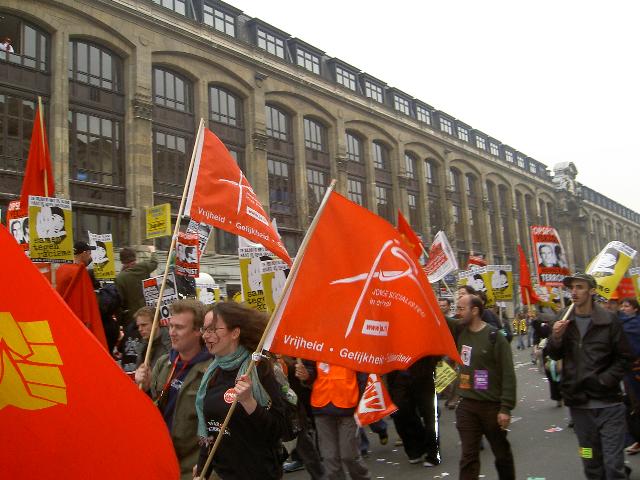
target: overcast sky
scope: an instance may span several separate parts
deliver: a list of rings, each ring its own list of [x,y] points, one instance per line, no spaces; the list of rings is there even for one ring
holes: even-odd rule
[[[573,161],[578,170],[578,181],[640,213],[639,175],[640,135],[637,114],[640,110],[640,81],[638,48],[640,44],[640,3],[633,1],[594,2],[590,1],[431,1],[329,0],[314,2],[287,0],[227,0],[248,15],[257,17],[326,52],[447,113],[551,167],[558,162]]]

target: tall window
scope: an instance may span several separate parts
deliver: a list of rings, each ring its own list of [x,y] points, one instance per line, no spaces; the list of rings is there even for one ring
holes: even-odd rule
[[[37,28],[23,21],[20,18],[4,13],[2,19],[3,28],[8,30],[3,30],[2,36],[11,36],[14,53],[0,50],[0,62],[8,61],[11,64],[21,65],[26,68],[39,70],[43,72],[48,71],[49,53],[49,36]],[[16,80],[22,82],[30,78],[27,76],[17,76]],[[14,30],[19,27],[20,34],[11,34],[9,30]],[[27,85],[21,84],[22,89]]]
[[[505,150],[505,157],[506,161],[510,163],[514,163],[514,156],[512,152],[507,150]]]
[[[288,141],[288,133],[289,129],[288,118],[283,112],[274,107],[267,105],[266,108],[266,132],[268,136],[281,140]]]
[[[161,106],[183,112],[192,112],[192,96],[191,85],[188,81],[177,74],[157,67],[154,67],[154,103]]]
[[[307,182],[309,206],[309,216],[313,217],[318,209],[326,191],[328,185],[326,172],[310,168],[307,168]]]
[[[241,123],[241,102],[231,93],[221,88],[212,86],[209,90],[210,98],[210,120],[221,123],[233,126],[239,126]]]
[[[156,191],[178,195],[182,194],[182,187],[184,184],[186,172],[189,165],[189,160],[187,150],[188,139],[184,136],[178,135],[168,132],[156,131],[154,138],[154,180]]]
[[[531,162],[529,162],[529,170],[532,174],[536,174],[537,172],[537,167],[535,163]]]
[[[469,136],[468,129],[464,127],[460,126],[457,126],[457,134],[459,139],[464,141],[467,142],[469,141]]]
[[[304,131],[305,147],[314,150],[320,151],[324,151],[324,146],[323,141],[324,137],[323,133],[324,131],[324,127],[318,123],[308,118],[304,118]]]
[[[109,51],[102,47],[84,42],[75,40],[69,42],[69,52],[70,56],[69,67],[69,78],[74,81],[108,90],[121,91],[121,81],[120,77],[121,67],[121,63],[120,59]]]
[[[419,220],[417,195],[414,193],[408,193],[408,200],[409,220],[410,224],[414,230],[420,230],[420,224]]]
[[[348,160],[353,162],[362,163],[361,150],[361,142],[358,138],[351,134],[347,132],[346,135],[346,156]]]
[[[431,114],[429,110],[422,106],[418,105],[416,107],[416,116],[418,120],[418,121],[431,125],[432,121],[431,120]]]
[[[374,100],[380,103],[384,102],[383,88],[382,87],[367,80],[365,80],[365,96]]]
[[[406,153],[405,154],[404,158],[405,162],[405,165],[406,175],[408,178],[415,179],[416,161],[415,157],[410,154]]]
[[[453,224],[456,225],[460,224],[461,221],[460,208],[458,205],[453,204],[452,206],[451,204],[451,219]]]
[[[465,184],[466,195],[470,197],[472,197],[476,195],[476,188],[475,179],[472,175],[468,174],[465,176],[466,186]]]
[[[382,170],[388,170],[388,151],[384,146],[377,142],[373,142],[373,156],[374,164],[375,168]]]
[[[389,196],[390,198],[390,189],[384,186],[376,185],[375,189],[376,193],[377,211],[379,216],[391,222],[392,220],[391,210]]]
[[[459,192],[460,191],[459,178],[459,173],[455,170],[450,168],[449,173],[449,183],[451,191],[455,192]]]
[[[273,216],[277,214],[282,214],[290,216],[295,215],[295,194],[294,181],[289,163],[272,158],[268,158],[269,191],[270,205]]]
[[[318,74],[320,73],[320,60],[318,56],[300,48],[297,48],[297,64],[302,67],[309,71]]]
[[[12,95],[0,94],[0,171],[23,172],[25,168],[29,150],[35,112],[35,101]]]
[[[437,168],[432,161],[425,161],[425,179],[427,184],[434,186],[438,184],[437,172]]]
[[[357,179],[349,178],[348,181],[348,199],[362,206],[365,206],[364,198],[364,185],[363,181]]]
[[[490,153],[495,156],[500,156],[499,145],[493,142],[490,142],[489,146],[490,148]]]
[[[525,158],[521,155],[517,155],[517,163],[518,167],[523,168],[525,167]]]
[[[486,141],[483,137],[477,136],[476,137],[476,147],[482,150],[486,150]]]
[[[453,125],[451,121],[445,118],[440,118],[440,130],[450,135],[453,135]]]
[[[272,34],[261,29],[257,29],[257,33],[258,47],[276,56],[285,59],[284,46],[284,40]]]
[[[402,97],[395,95],[394,98],[394,106],[396,110],[407,115],[410,115],[410,107],[409,100],[406,99]]]
[[[205,24],[211,26],[217,30],[233,37],[235,37],[235,17],[212,5],[205,2],[203,8],[203,19]]]
[[[124,184],[123,173],[123,166],[122,123],[114,119],[87,113],[69,111],[68,117],[69,125],[69,151],[71,176],[75,180],[106,185],[119,185]]]
[[[351,72],[339,66],[335,66],[336,76],[336,81],[337,83],[346,87],[353,91],[356,91],[356,76]]]

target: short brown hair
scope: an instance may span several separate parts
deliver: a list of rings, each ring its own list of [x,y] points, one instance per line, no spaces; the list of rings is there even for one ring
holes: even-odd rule
[[[193,313],[193,329],[198,330],[203,327],[205,311],[204,305],[199,301],[192,298],[187,298],[183,299],[179,299],[170,305],[170,311],[171,315],[187,312]]]
[[[153,321],[153,320],[155,316],[155,308],[153,307],[147,306],[143,306],[136,311],[133,316],[133,320],[137,319],[137,317],[141,316],[149,318]]]
[[[229,330],[236,328],[240,329],[239,343],[252,352],[256,350],[268,322],[268,315],[264,313],[249,307],[249,306],[231,301],[217,302],[211,310],[215,317],[220,317]]]
[[[134,249],[127,247],[125,247],[120,250],[120,259],[121,263],[125,264],[130,263],[136,260],[136,253]]]

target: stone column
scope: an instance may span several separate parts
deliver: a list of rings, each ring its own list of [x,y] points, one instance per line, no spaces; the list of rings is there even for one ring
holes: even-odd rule
[[[308,192],[306,187],[307,183],[306,172],[306,152],[304,140],[304,117],[298,113],[292,119],[292,127],[294,139],[294,151],[295,193],[298,221],[298,227],[305,232],[310,223],[309,218]]]
[[[51,97],[48,103],[48,139],[55,182],[56,197],[70,199],[69,170],[69,131],[68,127],[69,93],[68,65],[69,59],[68,46],[69,36],[67,30],[59,30],[52,36],[51,83]]]

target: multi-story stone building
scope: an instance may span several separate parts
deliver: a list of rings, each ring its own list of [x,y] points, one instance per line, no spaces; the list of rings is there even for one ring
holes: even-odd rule
[[[43,98],[58,195],[74,200],[75,231],[112,232],[117,246],[144,244],[144,208],[169,201],[177,213],[197,125],[200,118],[226,143],[279,227],[290,253],[294,254],[331,178],[338,179],[338,191],[394,223],[398,208],[428,241],[439,229],[446,230],[464,265],[469,252],[486,255],[490,262],[517,264],[516,245],[520,243],[530,254],[529,225],[552,224],[560,231],[572,268],[581,269],[609,240],[618,239],[636,247],[640,246],[640,215],[576,182],[576,167],[569,162],[558,165],[553,173],[541,162],[337,58],[329,58],[323,51],[221,1],[203,0],[4,0],[0,8],[0,36],[12,37],[15,53],[0,52],[0,206],[18,195],[28,149],[36,96]],[[238,247],[236,237],[217,231],[205,257],[209,272],[223,282],[234,277],[232,256]]]

